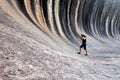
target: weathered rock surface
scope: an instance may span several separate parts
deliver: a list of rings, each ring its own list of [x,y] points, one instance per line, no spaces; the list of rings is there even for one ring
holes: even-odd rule
[[[120,80],[120,56],[119,51],[120,53],[119,47],[120,49],[119,43],[120,43],[119,39],[120,33],[119,20],[120,22],[119,15],[119,0],[74,0],[34,0],[0,0],[0,80]],[[84,33],[87,35],[88,45],[87,44],[88,52],[88,56],[81,55],[75,54],[77,53],[80,42],[78,38],[80,33]],[[110,27],[107,26],[110,25]]]

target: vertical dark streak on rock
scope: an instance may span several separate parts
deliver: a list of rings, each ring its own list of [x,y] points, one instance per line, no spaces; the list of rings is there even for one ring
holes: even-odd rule
[[[66,3],[68,2],[64,0],[60,0],[59,6],[60,6],[59,14],[60,13],[59,15],[60,21],[62,28],[63,31],[66,37],[69,38],[67,35],[66,26],[67,28],[65,21],[66,23],[67,18],[66,13],[67,15],[66,7],[64,6],[68,5]]]
[[[41,28],[39,28],[39,27],[31,18],[27,12],[26,8],[25,7],[24,0],[18,0],[16,1],[18,5],[18,6],[21,11],[26,17],[28,19],[38,28],[41,30]]]
[[[48,4],[47,6],[47,0],[41,0],[42,4],[43,12],[47,26],[48,26],[49,30],[51,30],[50,21],[49,23],[48,15],[49,13],[47,8]]]
[[[55,12],[54,8],[55,4],[55,1],[53,0],[52,6],[53,14],[52,12],[53,18],[54,26],[55,30],[60,37],[60,34],[58,30],[58,29],[55,18]]]
[[[75,15],[77,4],[77,0],[71,0],[70,10],[70,14],[69,19],[70,17],[70,23],[71,29],[74,34],[74,36],[78,37],[79,36],[75,29]]]
[[[92,8],[93,10],[95,0],[94,1],[92,0],[88,0],[90,1],[85,0],[85,2],[83,6],[83,10],[82,17],[83,28],[85,32],[91,35],[93,34],[91,29],[90,22],[90,17],[93,17],[91,16]]]

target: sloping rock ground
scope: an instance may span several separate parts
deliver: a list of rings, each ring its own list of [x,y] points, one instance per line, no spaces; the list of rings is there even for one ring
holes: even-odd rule
[[[46,35],[37,29],[34,25],[30,24],[27,20],[23,20],[20,16],[16,15],[11,16],[7,13],[1,8],[0,9],[0,80],[119,80],[120,78],[120,58],[119,51],[117,51],[120,48],[116,47],[116,53],[116,54],[111,54],[115,53],[115,51],[113,51],[110,55],[109,53],[114,49],[108,47],[105,51],[104,48],[97,51],[92,54],[92,52],[90,53],[88,57],[82,56],[75,54],[77,50],[77,49],[74,48],[65,44],[61,44],[62,42],[57,43]],[[62,47],[63,48],[61,48],[55,45],[58,45]],[[72,54],[66,55],[64,55],[69,53],[73,53]],[[12,10],[8,10],[10,11],[12,12]],[[16,14],[17,13],[12,13],[14,14]],[[94,49],[95,50],[98,48]],[[104,51],[99,51],[102,50]]]
[[[86,58],[86,61],[82,61],[71,58],[62,55],[61,56],[59,52],[52,50],[46,46],[43,45],[35,41],[30,39],[30,38],[20,36],[22,37],[22,39],[18,36],[17,36],[10,34],[7,33],[3,31],[0,31],[0,75],[2,79],[3,80],[119,80],[120,78],[120,61],[119,63],[120,58],[109,58],[103,61],[91,60]],[[25,38],[25,40],[23,39]]]

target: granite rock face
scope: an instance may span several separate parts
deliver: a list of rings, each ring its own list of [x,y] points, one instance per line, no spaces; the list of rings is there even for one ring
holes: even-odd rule
[[[50,48],[28,38],[24,37],[26,39],[24,40],[22,36],[22,41],[20,37],[2,32],[3,33],[0,33],[0,56],[0,75],[2,79],[3,80],[84,80],[109,80],[107,79],[115,80],[119,80],[120,78],[119,73],[120,75],[120,68],[119,70],[120,65],[119,64],[120,56],[118,57],[105,58],[101,60],[100,61],[97,57],[95,60],[91,59],[87,59],[89,58],[83,56],[83,57],[80,56],[78,57],[82,59],[80,60],[75,59],[67,56],[61,55],[62,53],[55,51],[51,49]]]
[[[120,80],[120,52],[119,48],[120,40],[120,25],[119,21],[120,21],[119,17],[120,15],[119,10],[120,12],[120,5],[119,7],[120,1],[118,0],[0,0],[0,80]],[[86,34],[87,38],[87,42],[88,56],[84,56],[84,52],[82,50],[82,55],[78,55],[76,51],[79,51],[79,46],[81,43],[79,37],[81,33]]]

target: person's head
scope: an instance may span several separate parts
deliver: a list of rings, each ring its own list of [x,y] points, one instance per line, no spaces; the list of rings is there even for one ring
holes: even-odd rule
[[[83,34],[81,34],[82,37],[87,37]]]

